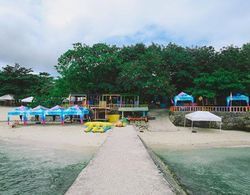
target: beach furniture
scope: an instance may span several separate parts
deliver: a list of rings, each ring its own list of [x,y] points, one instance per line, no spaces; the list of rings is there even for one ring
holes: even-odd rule
[[[232,95],[232,94],[226,98],[227,104],[227,106],[232,106],[233,101],[244,102],[245,102],[245,105],[248,106],[249,106],[249,97],[245,95],[240,94]]]
[[[29,112],[31,109],[29,107],[21,106],[16,108],[12,111],[8,112],[8,117],[7,122],[8,120],[8,124],[9,126],[11,116],[20,116],[21,121],[25,122],[24,123],[25,126],[27,123]]]
[[[185,115],[184,124],[184,128],[186,125],[186,120],[190,120],[191,122],[191,127],[193,130],[194,122],[194,121],[198,121],[215,122],[219,122],[220,124],[220,129],[221,131],[222,119],[222,118],[218,116],[207,111],[195,111],[197,112],[193,112]]]
[[[64,110],[63,114],[63,118],[62,118],[64,122],[65,116],[71,116],[69,117],[78,116],[80,117],[80,121],[82,125],[85,116],[89,114],[89,110],[87,108],[76,105],[74,106],[67,108],[69,109]]]
[[[50,116],[54,116],[52,117],[59,116],[60,118],[61,124],[64,124],[64,117],[63,119],[64,108],[58,105],[57,105],[53,107],[47,110],[46,109],[45,115],[48,116],[46,115]]]
[[[29,111],[29,115],[37,117],[37,115],[40,119],[42,124],[45,124],[46,116],[46,111],[49,109],[43,106],[40,105],[34,108]]]
[[[180,93],[174,97],[174,101],[173,102],[175,107],[176,105],[177,107],[178,103],[182,102],[184,104],[186,102],[191,102],[193,105],[194,101],[194,100],[193,96],[187,94],[187,93],[182,92]]]

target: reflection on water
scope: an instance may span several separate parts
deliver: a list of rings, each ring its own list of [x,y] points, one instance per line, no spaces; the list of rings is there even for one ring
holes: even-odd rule
[[[31,147],[30,145],[16,144],[0,141],[0,194],[7,194],[5,195],[14,194],[51,194],[55,195],[60,194],[64,194],[80,172],[84,168],[91,157],[91,152],[81,151],[68,151],[48,148],[36,147]]]
[[[250,148],[215,148],[211,149],[198,149],[194,150],[178,151],[156,150],[156,154],[163,160],[174,173],[177,177],[179,181],[187,191],[191,194],[250,194]]]

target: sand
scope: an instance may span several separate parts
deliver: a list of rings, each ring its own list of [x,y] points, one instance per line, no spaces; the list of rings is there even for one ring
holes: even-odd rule
[[[0,140],[6,141],[10,141],[21,142],[24,144],[34,144],[39,145],[45,147],[56,147],[68,149],[72,148],[72,149],[88,147],[99,147],[105,140],[107,136],[107,133],[101,134],[85,133],[83,130],[83,125],[79,124],[66,124],[63,126],[59,124],[55,124],[53,125],[49,124],[43,125],[39,124],[35,125],[28,125],[26,126],[20,125],[15,128],[11,128],[6,121],[7,116],[7,112],[13,109],[13,107],[0,107]],[[18,117],[13,117],[13,119],[18,119]]]
[[[246,132],[237,130],[222,130],[216,129],[194,128],[198,132],[193,134],[190,127],[184,128],[186,127],[177,127],[173,125],[170,121],[166,112],[157,110],[151,111],[151,115],[156,115],[156,120],[150,121],[149,124],[149,131],[145,131],[144,133],[139,133],[139,135],[149,147],[154,148],[162,148],[177,149],[175,150],[182,149],[196,148],[225,147],[233,147],[250,146],[250,132]]]
[[[198,148],[196,147],[233,147],[246,146],[250,146],[250,133],[246,132],[238,131],[220,131],[213,129],[200,129],[196,128],[197,133],[192,133],[190,129],[186,128],[180,128],[180,130],[175,132],[147,132],[139,134],[141,138],[145,141],[148,146],[153,147],[165,147],[173,149]]]
[[[75,147],[99,147],[103,143],[107,136],[107,134],[94,134],[90,133],[88,134],[83,131],[83,125],[69,125],[61,126],[60,124],[56,125],[33,125],[23,126],[21,125],[15,128],[12,128],[5,123],[0,123],[0,140],[7,141],[16,141],[24,143],[30,143],[47,147],[56,147],[69,149]]]
[[[163,132],[178,131],[179,129],[179,127],[177,127],[172,123],[170,121],[168,117],[168,113],[166,109],[153,109],[149,111],[149,116],[154,117],[155,117],[155,120],[150,120],[148,124],[149,126],[149,130],[152,132]]]
[[[6,122],[7,120],[7,118],[8,112],[14,110],[15,107],[12,107],[0,106],[0,122]],[[18,116],[14,116],[13,118],[14,120],[20,118]]]

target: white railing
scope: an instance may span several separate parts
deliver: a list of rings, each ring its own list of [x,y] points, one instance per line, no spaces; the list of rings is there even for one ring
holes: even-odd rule
[[[219,112],[250,112],[250,106],[172,106],[171,108],[170,106],[170,111],[176,112],[177,111],[184,111],[189,112],[198,111],[202,111]]]

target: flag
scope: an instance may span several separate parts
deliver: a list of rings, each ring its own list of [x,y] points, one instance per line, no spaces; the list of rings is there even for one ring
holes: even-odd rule
[[[232,106],[232,102],[233,98],[232,92],[230,92],[230,106]]]

